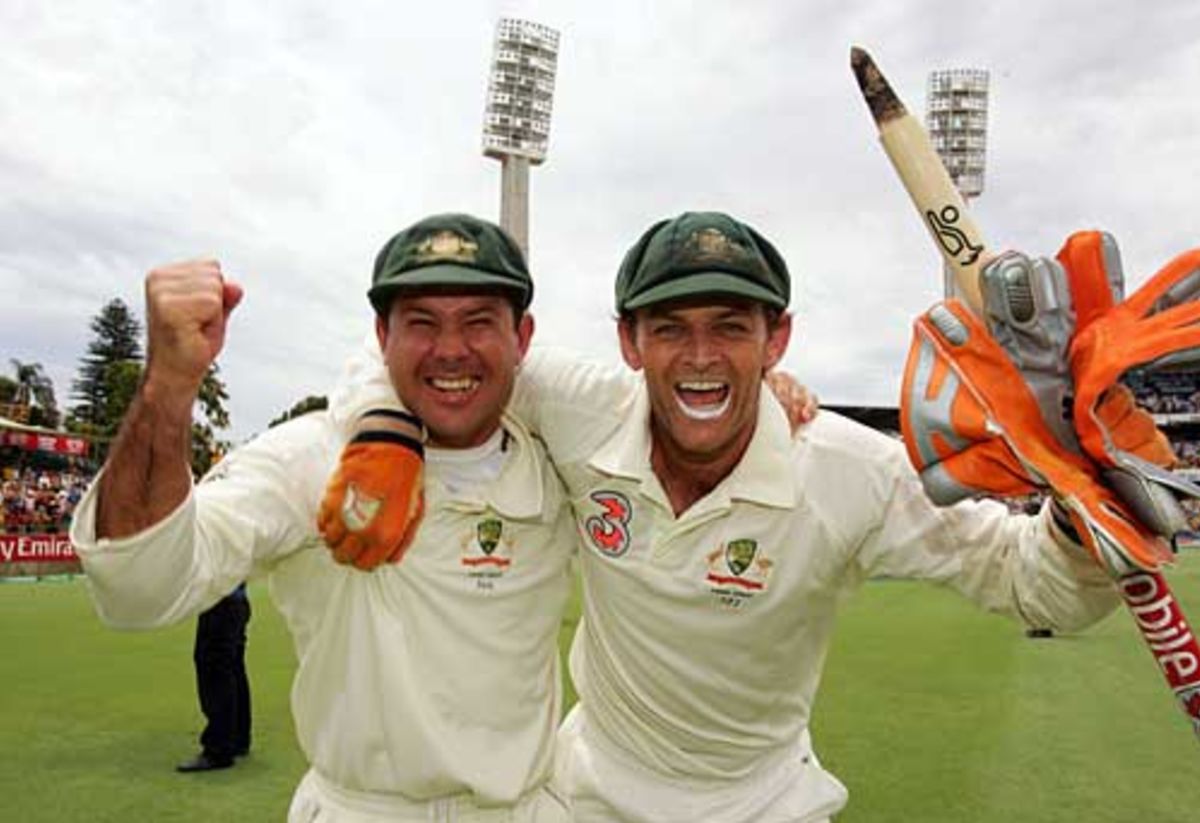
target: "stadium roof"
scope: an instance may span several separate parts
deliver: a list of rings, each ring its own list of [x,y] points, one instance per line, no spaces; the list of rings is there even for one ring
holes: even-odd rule
[[[822,405],[823,408],[844,416],[877,430],[888,432],[900,432],[898,407]]]

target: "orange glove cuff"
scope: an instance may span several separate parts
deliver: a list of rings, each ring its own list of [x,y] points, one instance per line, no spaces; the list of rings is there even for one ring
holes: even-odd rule
[[[423,466],[423,446],[414,438],[391,431],[373,430],[359,433],[344,450],[336,470],[327,487],[318,515],[318,527],[336,560],[366,570],[387,561],[398,562],[407,548],[422,514]]]

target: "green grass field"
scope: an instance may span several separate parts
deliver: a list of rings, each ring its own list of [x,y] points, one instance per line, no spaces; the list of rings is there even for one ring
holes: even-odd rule
[[[1200,820],[1200,749],[1124,612],[1082,636],[1027,640],[1016,625],[974,609],[953,594],[920,584],[883,582],[868,585],[845,609],[817,707],[813,733],[824,762],[851,787],[851,804],[838,823],[873,821],[1142,821],[1178,823]],[[254,750],[236,769],[204,775],[177,775],[172,766],[194,752],[201,721],[194,695],[191,664],[192,625],[142,635],[106,631],[92,614],[83,581],[0,584],[0,755],[0,821],[282,821],[291,791],[305,768],[292,734],[287,698],[293,665],[290,641],[261,584],[250,589],[255,609],[248,655],[255,702]],[[1170,575],[1176,594],[1200,621],[1200,552],[1189,557]],[[564,647],[573,630],[574,618],[564,623]]]

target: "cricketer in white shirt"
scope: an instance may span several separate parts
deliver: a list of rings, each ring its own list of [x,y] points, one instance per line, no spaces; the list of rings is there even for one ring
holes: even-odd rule
[[[465,215],[437,215],[398,233],[377,257],[371,297],[377,308],[379,344],[407,355],[393,379],[406,399],[415,398],[430,431],[430,444],[386,444],[413,464],[425,453],[424,517],[401,563],[386,562],[369,572],[337,562],[318,532],[318,513],[329,476],[348,442],[349,423],[332,408],[280,424],[226,457],[194,488],[184,454],[197,385],[223,343],[225,321],[240,297],[240,288],[224,278],[216,261],[191,261],[155,270],[146,278],[150,337],[148,372],[106,466],[78,508],[71,536],[81,556],[98,612],[109,625],[122,628],[153,628],[197,615],[246,578],[263,573],[294,640],[298,667],[291,694],[298,741],[311,767],[293,797],[290,823],[370,823],[435,820],[563,823],[567,807],[548,789],[562,698],[556,638],[570,587],[569,566],[575,545],[563,490],[541,447],[520,421],[503,413],[533,322],[525,312],[533,289],[520,250],[498,227]]]
[[[137,536],[117,540],[95,539],[95,485],[81,501],[71,535],[84,564],[98,612],[111,627],[145,629],[183,621],[199,613],[239,580],[266,573],[272,598],[293,636],[298,663],[291,701],[298,739],[317,780],[368,806],[422,807],[428,799],[461,796],[454,804],[514,805],[547,781],[561,702],[556,638],[569,587],[568,566],[575,545],[560,486],[540,447],[514,418],[504,418],[505,460],[493,480],[451,491],[441,482],[436,449],[427,461],[426,515],[405,560],[367,573],[335,563],[315,530],[316,511],[326,480],[345,441],[327,412],[316,412],[276,427],[226,457],[170,517]]]

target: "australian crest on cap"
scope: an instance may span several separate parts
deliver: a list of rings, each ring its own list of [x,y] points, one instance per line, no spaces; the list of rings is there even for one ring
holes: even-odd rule
[[[464,263],[475,263],[479,245],[473,241],[451,230],[441,229],[431,234],[418,243],[414,251],[414,256],[417,261],[424,263],[439,261],[446,261]]]
[[[731,263],[737,259],[746,257],[746,251],[737,241],[732,239],[719,229],[712,227],[695,230],[686,240],[684,246],[685,253],[696,263]]]

